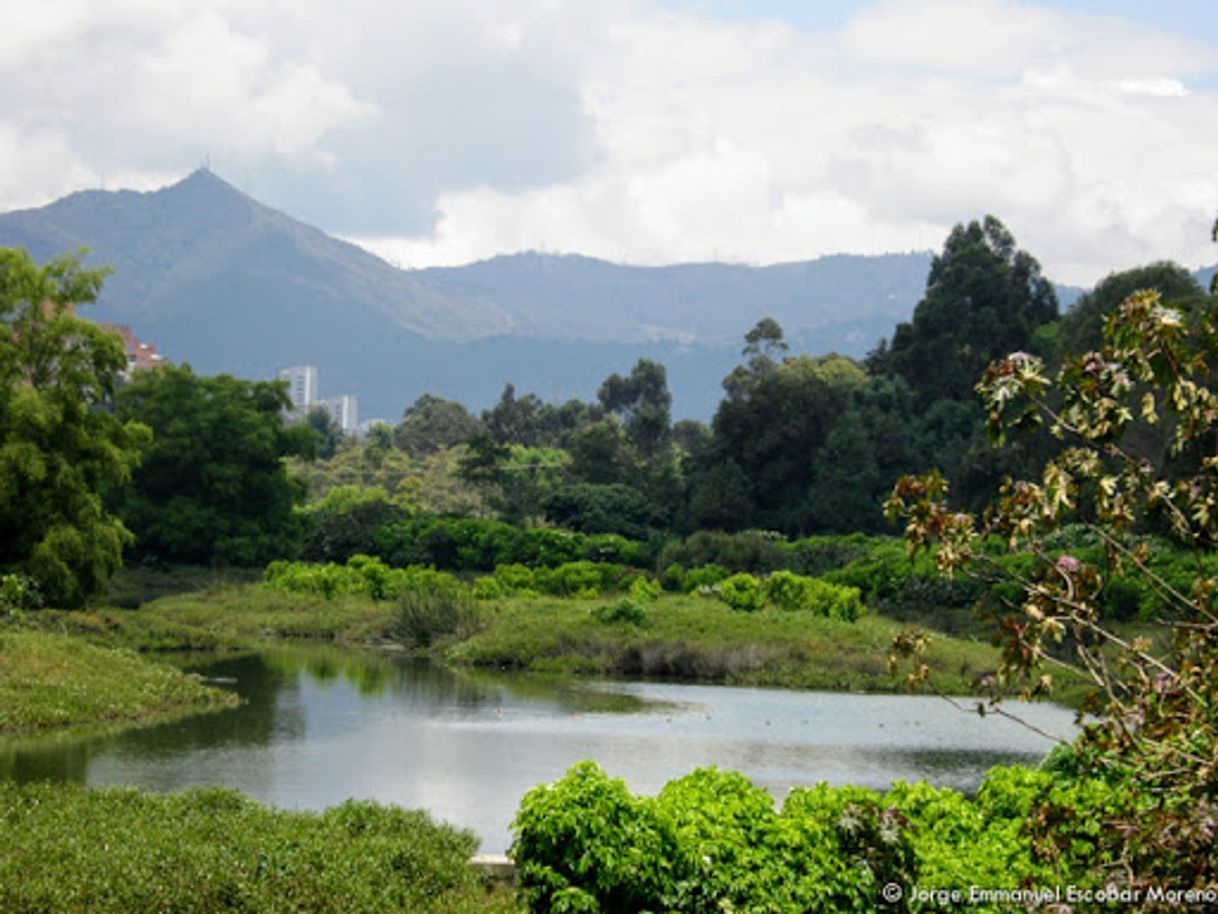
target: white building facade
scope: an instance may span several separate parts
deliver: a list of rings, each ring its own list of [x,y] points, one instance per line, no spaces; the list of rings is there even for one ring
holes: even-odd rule
[[[278,371],[278,379],[288,381],[288,394],[294,411],[302,411],[319,402],[318,373],[318,367],[311,365],[293,366]]]

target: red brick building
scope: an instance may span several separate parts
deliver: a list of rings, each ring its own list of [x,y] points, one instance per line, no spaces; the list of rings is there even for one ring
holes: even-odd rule
[[[155,345],[142,341],[134,336],[130,326],[110,323],[100,323],[99,326],[104,330],[116,333],[123,339],[127,357],[127,369],[123,374],[128,380],[134,371],[166,363],[164,357],[157,353]]]

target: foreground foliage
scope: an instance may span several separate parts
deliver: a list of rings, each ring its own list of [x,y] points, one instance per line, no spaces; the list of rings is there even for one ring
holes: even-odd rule
[[[308,911],[314,914],[403,914],[411,912],[511,910],[506,898],[488,905],[485,892],[467,861],[478,843],[471,833],[433,823],[426,814],[352,800],[322,813],[287,812],[261,807],[230,790],[209,787],[166,798],[123,789],[92,791],[68,785],[43,784],[20,786],[0,781],[0,911],[54,911],[58,914],[125,914],[158,911],[198,914],[222,911],[267,913]]]
[[[1218,713],[1218,612],[1213,601],[1218,585],[1210,553],[1218,539],[1218,461],[1213,444],[1218,428],[1218,397],[1211,363],[1218,348],[1218,312],[1212,313],[1190,334],[1182,313],[1163,306],[1157,292],[1133,294],[1107,322],[1103,348],[1066,361],[1051,383],[1040,360],[1020,352],[992,365],[978,386],[990,413],[990,430],[999,441],[1009,429],[1046,425],[1070,446],[1047,463],[1039,480],[1006,481],[994,506],[980,519],[947,505],[947,484],[936,474],[899,482],[889,508],[906,519],[910,550],[934,546],[938,565],[948,573],[963,572],[1006,589],[1007,612],[1000,622],[1004,656],[996,681],[1021,681],[1032,696],[1050,692],[1061,670],[1084,677],[1093,689],[1086,706],[1100,718],[1078,741],[1079,770],[1118,784],[1134,801],[1104,821],[1096,870],[1115,883],[1137,889],[1162,879],[1181,889],[1218,887]],[[1168,647],[1159,651],[1148,640],[1123,638],[1103,618],[1100,599],[1112,580],[1124,580],[1150,594]],[[1187,587],[1158,573],[1151,543],[1130,536],[1152,523],[1200,554]],[[1055,538],[1063,523],[1080,517],[1104,550],[1102,565],[1063,547]],[[1129,440],[1138,414],[1148,423],[1164,425],[1171,448],[1158,462],[1136,453]],[[1038,841],[1065,844],[1060,825],[1075,815],[1060,805],[1036,821]],[[912,658],[911,683],[926,680],[931,668],[919,654],[925,640],[912,633],[897,641],[898,651]],[[1010,552],[1027,560],[1017,574],[982,548],[990,535],[1003,537]]]
[[[521,895],[531,911],[590,914],[640,911],[811,914],[815,912],[933,910],[912,898],[915,887],[925,892],[982,889],[1052,890],[1057,885],[1096,886],[1086,873],[1100,854],[1100,822],[1122,799],[1105,785],[1022,768],[997,768],[990,771],[974,799],[925,784],[898,784],[884,796],[860,787],[793,788],[777,810],[771,796],[738,773],[703,768],[667,784],[655,798],[633,796],[622,781],[610,779],[594,762],[582,762],[555,784],[538,786],[524,797],[514,825],[515,838],[510,853],[520,866]],[[1052,854],[1035,849],[1023,834],[1025,821],[1047,807],[1069,807],[1079,814],[1061,829],[1071,842]],[[981,912],[1005,912],[1022,906],[981,901],[967,908]],[[891,883],[902,888],[903,898],[887,901],[882,889]]]

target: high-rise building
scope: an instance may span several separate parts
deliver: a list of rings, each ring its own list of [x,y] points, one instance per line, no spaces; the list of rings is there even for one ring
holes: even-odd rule
[[[316,366],[310,365],[292,366],[278,371],[278,379],[288,381],[288,394],[294,410],[302,411],[319,402],[318,387],[318,371]]]
[[[357,397],[350,395],[340,395],[320,401],[320,404],[328,410],[331,416],[345,434],[351,434],[356,431],[358,424],[358,416]]]

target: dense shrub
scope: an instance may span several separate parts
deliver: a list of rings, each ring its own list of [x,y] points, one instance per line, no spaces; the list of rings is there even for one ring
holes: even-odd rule
[[[37,583],[27,575],[16,573],[0,574],[0,618],[7,616],[20,618],[26,610],[37,608],[43,604]]]
[[[363,489],[356,486],[336,486],[323,499],[305,508],[306,531],[301,554],[306,561],[343,562],[356,554],[372,554],[376,548],[376,535],[383,526],[406,520],[410,511],[391,499],[382,487]]]
[[[465,596],[439,590],[409,590],[398,598],[398,630],[406,644],[418,648],[429,648],[439,636],[472,634],[477,628],[477,615]]]
[[[758,531],[747,531],[731,534],[718,532],[700,531],[679,542],[670,542],[661,549],[656,563],[658,567],[665,568],[674,563],[689,568],[715,564],[725,567],[731,572],[765,573],[786,567],[789,560],[787,552],[774,536]]]
[[[626,597],[613,604],[597,607],[593,612],[594,617],[599,621],[608,624],[628,624],[643,628],[649,627],[651,623],[650,618],[640,602],[630,597]]]
[[[628,591],[631,598],[642,603],[652,602],[659,598],[663,592],[663,588],[659,582],[640,575],[630,581]]]
[[[722,566],[713,563],[689,569],[682,577],[683,589],[687,592],[699,591],[703,588],[712,588],[729,577],[732,573]]]
[[[801,576],[787,571],[777,571],[770,575],[766,583],[766,595],[770,602],[781,609],[814,611],[827,617],[853,621],[861,614],[862,606],[858,588],[828,583],[819,579]]]
[[[802,575],[818,577],[829,571],[847,566],[852,562],[867,555],[876,545],[888,541],[884,538],[870,536],[860,533],[853,534],[813,536],[781,544],[786,556],[783,567]]]
[[[474,596],[480,599],[494,599],[513,596],[527,597],[542,594],[560,597],[595,598],[607,592],[619,591],[629,587],[629,581],[636,577],[627,566],[604,562],[577,561],[563,564],[555,568],[532,568],[519,564],[498,565],[492,576],[478,578],[473,585]]]
[[[523,528],[488,519],[420,516],[383,526],[376,536],[376,554],[392,566],[424,564],[451,571],[491,571],[498,565],[521,564],[533,567],[554,567],[574,561],[610,562],[638,567],[652,567],[659,542],[632,541],[613,534],[588,535],[553,528]]]
[[[763,609],[766,597],[764,585],[750,573],[737,573],[721,581],[715,588],[716,596],[735,610],[752,612]]]
[[[622,781],[609,779],[595,763],[587,762],[574,766],[560,782],[535,788],[526,794],[514,823],[515,837],[510,854],[518,861],[521,893],[531,912],[633,912],[669,909],[668,895],[684,877],[689,864],[681,854],[676,831],[650,800],[633,797]]]
[[[1049,773],[1017,768],[993,768],[973,801],[950,789],[898,783],[886,796],[859,787],[793,789],[778,811],[771,797],[739,774],[703,768],[669,784],[653,799],[632,796],[621,781],[608,778],[594,763],[583,762],[556,783],[535,788],[521,802],[511,854],[519,862],[522,896],[531,911],[761,911],[783,914],[850,911],[907,911],[921,909],[907,897],[888,905],[879,892],[888,883],[931,890],[1049,888],[1070,883],[1086,887],[1087,855],[1095,853],[1094,834],[1106,810],[1125,799],[1105,784],[1057,779]],[[1023,830],[1026,819],[1043,808],[1067,809],[1072,804],[1077,814],[1061,828],[1065,846],[1055,854],[1035,853]],[[1000,902],[969,907],[989,914],[1012,909]]]
[[[220,788],[197,789],[166,797],[127,789],[87,789],[69,784],[37,783],[23,786],[0,780],[0,820],[3,824],[3,850],[0,854],[0,911],[68,914],[131,914],[135,912],[309,912],[313,914],[406,914],[410,912],[471,912],[485,910],[486,893],[467,859],[478,847],[474,834],[435,823],[424,813],[353,801],[320,813],[278,810],[257,805],[233,791]]]
[[[365,594],[377,600],[394,599],[411,592],[424,592],[456,597],[466,593],[467,587],[453,575],[427,567],[390,568],[378,559],[363,555],[355,555],[344,566],[333,563],[315,564],[282,561],[272,562],[264,571],[264,584],[278,590],[319,595],[329,599],[346,594]]]
[[[589,534],[616,534],[638,540],[644,540],[662,520],[652,500],[636,489],[620,483],[608,484],[582,483],[562,486],[545,497],[541,506],[548,521],[578,532]]]

